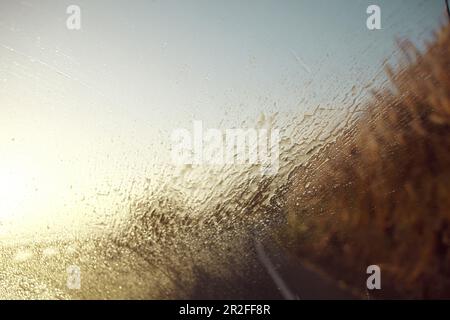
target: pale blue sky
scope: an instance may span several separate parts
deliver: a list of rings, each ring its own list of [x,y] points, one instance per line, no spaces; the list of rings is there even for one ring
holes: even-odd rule
[[[264,106],[260,101],[266,98],[277,103],[277,111],[290,111],[332,101],[336,94],[344,95],[353,84],[368,82],[379,68],[380,64],[394,49],[394,37],[409,37],[419,42],[442,19],[443,1],[438,0],[340,1],[321,0],[263,1],[210,1],[206,0],[180,1],[48,1],[17,1],[3,0],[0,9],[0,33],[2,43],[43,61],[83,82],[96,93],[106,95],[118,105],[112,111],[138,121],[143,121],[164,128],[173,120],[191,116],[213,120],[222,118],[225,110],[230,109],[231,114],[241,111],[237,117],[251,117],[263,110],[274,111],[271,104]],[[78,4],[82,7],[83,29],[80,33],[65,29],[65,9],[68,4]],[[377,4],[382,8],[382,30],[373,32],[366,29],[366,9],[369,4]],[[298,58],[306,64],[310,72],[299,63]],[[306,105],[297,105],[305,97]]]

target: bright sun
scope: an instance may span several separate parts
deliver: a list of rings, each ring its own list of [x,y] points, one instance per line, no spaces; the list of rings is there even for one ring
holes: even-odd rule
[[[30,192],[31,178],[28,174],[27,170],[19,165],[10,163],[8,164],[4,164],[0,166],[0,220],[9,220],[20,214],[22,209],[25,207],[25,202]]]

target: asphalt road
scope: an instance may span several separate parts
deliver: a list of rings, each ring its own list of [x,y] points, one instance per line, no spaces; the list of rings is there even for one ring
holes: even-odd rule
[[[194,268],[184,274],[175,274],[170,270],[163,268],[167,264],[148,261],[145,256],[133,250],[97,239],[86,240],[33,242],[28,244],[12,245],[3,245],[0,251],[0,299],[162,299],[181,298],[204,299],[346,299],[352,296],[321,275],[289,257],[281,250],[272,244],[256,244],[247,254],[244,263],[241,258],[235,274],[231,273],[224,276]],[[74,266],[80,270],[80,288],[70,288]]]

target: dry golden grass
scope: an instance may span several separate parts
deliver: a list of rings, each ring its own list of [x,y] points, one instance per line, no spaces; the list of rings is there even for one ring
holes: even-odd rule
[[[382,290],[378,293],[382,297],[434,298],[450,298],[450,28],[448,25],[435,35],[435,40],[422,55],[409,43],[400,44],[403,54],[402,67],[395,71],[387,69],[393,85],[391,90],[374,92],[374,97],[367,107],[367,113],[357,123],[298,172],[289,197],[288,208],[290,227],[288,238],[291,248],[299,257],[313,262],[337,279],[341,279],[362,294],[365,290],[366,268],[372,264],[380,265],[382,272]]]

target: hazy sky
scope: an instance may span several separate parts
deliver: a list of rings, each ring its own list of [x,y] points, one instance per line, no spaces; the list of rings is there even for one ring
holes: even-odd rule
[[[354,84],[355,80],[368,81],[380,64],[394,49],[394,36],[418,39],[439,22],[443,12],[443,0],[338,1],[321,0],[301,1],[200,1],[103,1],[24,1],[1,0],[0,9],[0,29],[1,43],[51,66],[42,75],[42,82],[58,70],[80,82],[71,85],[83,85],[76,94],[91,95],[108,102],[113,101],[112,111],[129,118],[165,128],[168,121],[192,115],[204,118],[221,118],[227,107],[235,110],[239,104],[243,116],[254,115],[268,107],[257,104],[258,100],[266,97],[279,102],[288,99],[290,103],[278,103],[277,109],[289,111],[304,107],[294,103],[304,96],[310,97],[308,104],[329,102],[336,92],[344,93],[347,83]],[[70,4],[78,4],[82,10],[82,31],[68,31],[65,26],[65,9]],[[378,4],[382,10],[382,31],[371,32],[366,27],[366,9],[369,4]],[[92,115],[93,110],[79,105],[75,113],[86,112]],[[312,80],[313,84],[305,90],[306,84]]]
[[[203,120],[212,127],[222,121],[237,125],[244,120],[255,119],[261,112],[291,114],[309,110],[318,104],[339,108],[345,107],[342,97],[354,86],[363,87],[379,72],[383,61],[395,50],[395,37],[407,37],[421,44],[443,18],[444,1],[435,0],[333,1],[329,0],[265,1],[233,1],[181,0],[177,1],[45,0],[36,1],[0,0],[0,197],[9,199],[0,206],[0,221],[13,216],[42,218],[37,211],[70,212],[89,189],[117,174],[127,177],[145,172],[154,154],[168,152],[166,144],[172,128],[189,125],[193,119]],[[66,28],[66,7],[72,4],[80,5],[82,12],[82,31],[71,31]],[[380,5],[382,12],[382,31],[369,31],[366,27],[366,8],[371,4]]]

